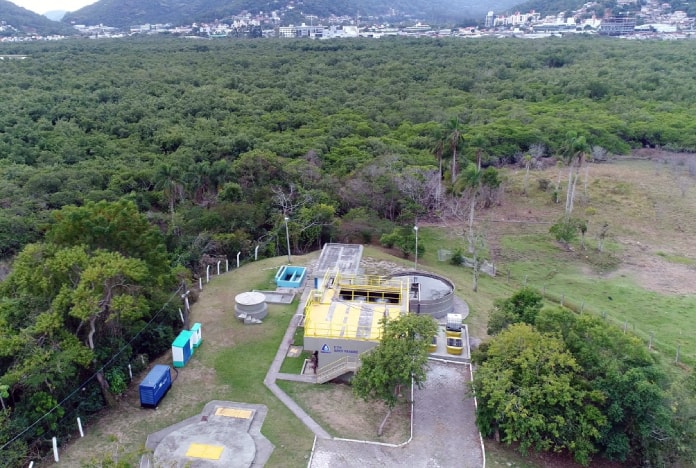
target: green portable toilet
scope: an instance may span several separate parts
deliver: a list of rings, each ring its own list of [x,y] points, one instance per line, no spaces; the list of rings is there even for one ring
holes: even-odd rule
[[[184,329],[177,337],[172,344],[173,366],[176,367],[184,367],[192,355],[192,347],[191,340],[192,332]]]
[[[202,341],[201,324],[199,323],[194,323],[194,324],[191,329],[192,335],[192,337],[191,337],[194,348],[198,348],[200,345]]]

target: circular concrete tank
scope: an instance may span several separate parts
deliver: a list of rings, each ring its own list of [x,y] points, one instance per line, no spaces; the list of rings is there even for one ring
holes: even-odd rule
[[[246,292],[238,294],[235,298],[235,313],[238,318],[242,318],[246,320],[253,319],[260,320],[266,317],[268,307],[266,303],[266,298],[264,294],[260,292]]]
[[[409,311],[412,313],[418,313],[430,315],[437,319],[445,317],[448,313],[452,313],[454,309],[455,289],[454,284],[449,280],[443,277],[429,273],[419,272],[408,272],[392,275],[391,278],[405,280],[409,281]]]

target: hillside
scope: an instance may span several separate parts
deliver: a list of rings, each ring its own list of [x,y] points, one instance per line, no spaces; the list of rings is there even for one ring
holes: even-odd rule
[[[0,36],[11,36],[20,34],[57,35],[75,35],[76,31],[70,26],[60,22],[52,21],[46,17],[35,13],[6,0],[0,0],[0,23],[5,22],[5,27],[0,30]]]
[[[521,12],[534,11],[540,12],[542,16],[551,15],[556,15],[561,12],[569,12],[577,10],[588,2],[580,0],[531,0],[524,2],[517,2],[514,9]],[[622,7],[617,5],[617,1],[611,1],[607,2],[596,2],[596,6],[588,10],[593,11],[598,17],[602,17],[607,13],[615,15],[623,13],[627,13],[636,12],[645,2],[638,2],[634,5],[628,4]],[[671,10],[675,11],[679,10],[684,11],[691,17],[696,16],[696,3],[682,0],[669,0],[667,1],[653,2],[656,4],[667,4],[671,5]]]
[[[157,0],[102,0],[65,16],[63,22],[75,24],[103,24],[125,28],[135,24],[154,23],[189,24],[195,21],[210,21],[247,12],[254,14],[273,11],[278,12],[283,24],[302,22],[307,14],[325,18],[333,15],[338,16],[388,18],[392,20],[406,20],[416,18],[421,20],[454,23],[463,19],[481,17],[490,9],[504,9],[516,3],[516,0],[499,0],[492,2],[471,2],[464,0],[397,0],[393,1],[347,0],[307,0],[300,2],[261,0],[193,0],[189,1],[179,0],[168,2]]]

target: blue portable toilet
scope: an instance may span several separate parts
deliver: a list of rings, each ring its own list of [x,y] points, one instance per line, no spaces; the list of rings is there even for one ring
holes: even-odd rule
[[[191,329],[192,335],[192,341],[194,348],[198,348],[202,341],[201,323],[195,323],[194,324]]]
[[[192,331],[183,330],[177,337],[172,344],[172,354],[174,367],[184,367],[192,355],[192,348],[191,339]]]
[[[171,380],[170,367],[166,365],[155,365],[145,378],[139,385],[140,402],[142,407],[156,407],[160,401],[164,396],[171,386]]]

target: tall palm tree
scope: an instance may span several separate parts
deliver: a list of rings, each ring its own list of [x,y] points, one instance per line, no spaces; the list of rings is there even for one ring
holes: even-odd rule
[[[474,248],[474,237],[473,226],[475,214],[475,209],[477,201],[477,197],[481,189],[483,172],[480,168],[480,159],[476,165],[470,164],[464,172],[461,180],[463,187],[469,190],[471,194],[470,201],[470,208],[468,224],[468,232],[469,252],[472,253]]]
[[[437,192],[436,196],[438,207],[440,206],[441,199],[442,195],[443,161],[443,154],[445,147],[446,142],[443,138],[441,130],[437,130],[434,136],[435,143],[432,149],[432,153],[438,161],[439,173]]]
[[[163,194],[168,200],[171,217],[171,226],[173,227],[174,223],[175,205],[177,201],[182,198],[184,193],[181,172],[179,168],[168,163],[164,163],[158,167],[155,176],[155,188],[163,191]]]
[[[451,161],[451,183],[454,184],[457,178],[457,152],[459,144],[463,141],[462,131],[463,127],[458,117],[448,121],[446,128],[448,133],[446,140],[452,152]]]
[[[581,167],[588,153],[590,153],[591,149],[584,136],[580,135],[573,131],[569,131],[566,136],[566,140],[562,149],[562,156],[564,161],[569,168],[569,178],[565,210],[565,219],[569,219],[573,209],[574,203],[575,190]]]
[[[530,169],[533,158],[531,154],[527,153],[523,156],[523,160],[525,164],[524,190],[524,194],[527,195],[528,187],[528,182]]]

